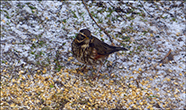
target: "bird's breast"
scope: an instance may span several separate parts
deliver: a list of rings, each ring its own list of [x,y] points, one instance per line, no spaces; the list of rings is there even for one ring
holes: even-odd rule
[[[84,44],[80,46],[82,47],[80,48],[84,48],[84,49],[89,47],[89,44]]]

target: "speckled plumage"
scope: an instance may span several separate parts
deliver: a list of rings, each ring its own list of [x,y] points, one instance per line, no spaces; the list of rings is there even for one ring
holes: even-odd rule
[[[73,55],[78,61],[83,63],[87,65],[95,65],[100,64],[102,65],[104,61],[109,55],[109,54],[113,53],[117,51],[123,50],[127,51],[127,49],[122,47],[119,47],[111,46],[107,44],[95,37],[91,35],[91,32],[87,29],[82,29],[77,35],[75,39],[73,40],[72,45],[72,51]]]

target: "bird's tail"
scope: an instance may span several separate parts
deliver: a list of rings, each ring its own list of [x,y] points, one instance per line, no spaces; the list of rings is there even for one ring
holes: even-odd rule
[[[112,50],[111,48],[112,51],[109,52],[109,54],[119,51],[125,51],[129,50],[123,47],[119,47],[111,46]]]
[[[123,51],[127,51],[129,50],[123,47],[116,47],[117,52],[118,51],[123,50]]]

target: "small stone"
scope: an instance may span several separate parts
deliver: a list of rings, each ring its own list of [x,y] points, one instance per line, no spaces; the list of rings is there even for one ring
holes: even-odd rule
[[[176,40],[180,41],[183,41],[181,37]]]

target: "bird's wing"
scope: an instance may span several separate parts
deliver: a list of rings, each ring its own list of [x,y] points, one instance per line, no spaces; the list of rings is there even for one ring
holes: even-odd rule
[[[93,36],[92,42],[91,40],[90,46],[95,48],[98,54],[103,55],[107,55],[112,53],[116,51],[119,51],[115,48],[117,47],[111,46],[107,44],[102,41],[101,42],[98,38],[94,37]]]

